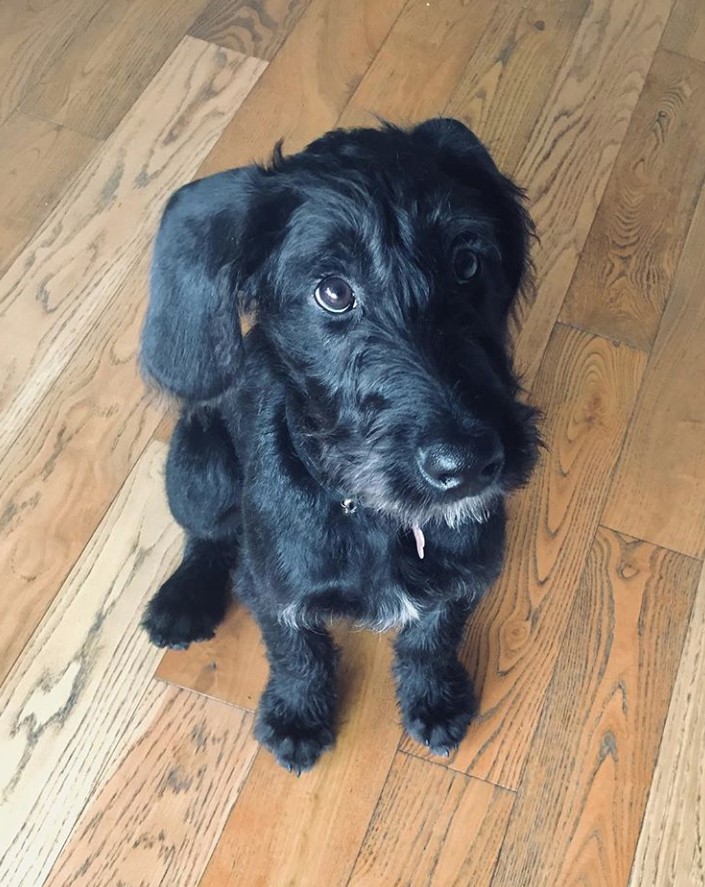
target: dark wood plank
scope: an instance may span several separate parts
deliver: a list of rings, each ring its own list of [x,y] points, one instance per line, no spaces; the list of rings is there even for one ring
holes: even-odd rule
[[[207,0],[112,0],[103,6],[86,27],[78,30],[71,41],[44,72],[41,79],[20,105],[24,111],[53,120],[100,139],[105,139],[114,129],[176,47]]]
[[[131,743],[109,777],[87,806],[46,882],[47,887],[66,885],[89,887],[114,887],[121,884],[167,884],[171,887],[192,887],[198,883],[247,775],[258,746],[251,735],[252,716],[232,707],[176,688],[164,687],[147,714],[149,723]]]
[[[494,0],[434,0],[433,4],[420,0],[410,0],[394,25],[387,39],[362,79],[340,119],[341,126],[376,125],[375,114],[397,123],[418,122],[441,113],[463,73],[467,60],[475,51],[490,20],[495,4]]]
[[[546,98],[567,54],[587,6],[587,0],[535,0],[529,3],[496,3],[490,23],[472,56],[444,113],[465,121],[490,148],[497,164],[506,172],[515,172],[519,160],[529,141],[538,118],[545,109]]]
[[[698,60],[705,62],[705,16],[703,12],[702,0],[676,0],[662,42],[663,48],[674,51]]]
[[[623,139],[640,94],[670,10],[672,0],[597,0],[589,5],[554,84],[547,96],[529,143],[515,171],[518,181],[527,188],[541,243],[535,250],[537,273],[537,299],[527,303],[518,319],[519,335],[516,350],[518,365],[530,387],[559,312]]]
[[[55,0],[45,3],[37,3],[32,0],[13,0],[0,4],[0,81],[2,85],[0,92],[0,124],[6,121],[21,103],[27,94],[41,78],[61,54],[74,35],[85,29],[93,17],[104,4],[106,0]]]
[[[50,212],[74,177],[100,145],[100,141],[59,125],[16,112],[0,128],[0,192],[2,196],[2,212],[9,217],[27,219],[36,229]]]
[[[307,884],[333,886],[346,884],[368,824],[395,755],[400,734],[391,679],[389,638],[359,631],[344,638],[341,683],[342,707],[337,747],[322,758],[313,771],[297,777],[280,767],[266,750],[259,751],[249,777],[227,823],[200,887],[239,887],[243,885]]]
[[[459,887],[490,885],[496,858],[502,843],[514,800],[515,793],[400,753],[396,757],[373,816],[349,883],[350,887],[389,885],[455,885]]]
[[[385,39],[404,4],[404,0],[312,0],[296,26],[199,170],[199,176],[269,157],[276,141],[284,137],[286,151],[297,151],[314,138],[334,126],[351,95]]]
[[[191,35],[240,52],[246,55],[271,60],[293,29],[308,5],[309,0],[211,0],[188,31]]]
[[[548,448],[528,488],[513,500],[506,562],[501,578],[474,615],[464,654],[480,695],[478,716],[451,763],[453,767],[512,789],[518,784],[544,700],[545,693],[559,655],[561,640],[592,538],[599,521],[647,359],[639,352],[560,325],[556,326],[535,384],[534,401],[545,412],[544,434]],[[404,748],[419,753],[419,747],[409,742]]]
[[[627,883],[701,566],[697,562],[602,529],[596,536],[571,614],[552,681],[546,692],[546,703],[529,755],[495,875],[496,884],[566,885],[583,884],[623,887]],[[685,883],[666,880],[648,884]]]
[[[639,400],[609,496],[603,520],[609,526],[625,533],[692,556],[705,557],[705,449],[702,430],[705,413],[705,302],[702,295],[705,276],[705,190],[702,190],[683,252],[671,295],[657,336]]]
[[[675,271],[705,175],[705,65],[659,49],[656,56],[571,283],[560,317],[564,321],[647,350],[651,349],[673,282]]]

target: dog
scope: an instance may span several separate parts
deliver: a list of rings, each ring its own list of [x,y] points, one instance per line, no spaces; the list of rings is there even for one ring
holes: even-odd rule
[[[440,117],[405,130],[396,126],[328,132],[297,154],[284,156],[279,144],[270,163],[227,171],[183,186],[168,201],[156,239],[140,358],[146,377],[179,401],[180,413],[167,457],[166,486],[171,512],[187,533],[183,561],[148,604],[143,623],[154,645],[180,648],[211,637],[224,616],[234,588],[259,623],[271,671],[258,708],[255,735],[289,771],[307,771],[335,741],[337,651],[326,626],[340,619],[377,630],[396,629],[394,671],[403,724],[410,735],[436,754],[448,754],[463,739],[476,707],[473,686],[457,655],[468,617],[502,568],[506,495],[526,482],[535,463],[539,441],[536,411],[524,402],[508,349],[508,320],[530,274],[533,227],[519,187],[499,172],[485,147],[463,123]]]

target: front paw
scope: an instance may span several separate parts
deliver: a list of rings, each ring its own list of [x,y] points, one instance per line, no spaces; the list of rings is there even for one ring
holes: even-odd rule
[[[165,582],[147,606],[142,624],[149,636],[151,642],[158,647],[168,647],[174,649],[186,649],[191,643],[207,640],[213,637],[217,626],[224,619],[225,605],[224,596],[217,597],[213,595],[199,594],[198,588],[194,587],[192,576],[182,574],[178,571]]]
[[[465,670],[458,662],[442,672],[429,672],[424,675],[417,674],[412,682],[400,683],[398,690],[399,700],[406,730],[413,739],[429,748],[432,754],[446,756],[458,746],[465,736],[470,722],[477,708],[472,684]]]
[[[273,753],[279,764],[297,775],[312,768],[324,752],[333,747],[335,742],[331,698],[319,700],[317,704],[310,699],[303,700],[297,705],[295,691],[286,698],[280,690],[270,684],[260,700],[255,728],[255,738]]]

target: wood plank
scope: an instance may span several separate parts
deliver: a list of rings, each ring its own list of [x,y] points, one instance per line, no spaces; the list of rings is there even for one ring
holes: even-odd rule
[[[566,885],[571,884],[626,886],[701,566],[695,561],[601,529],[596,536],[572,611],[538,729],[530,751],[495,876],[496,884]],[[678,882],[663,880],[647,882],[666,885]]]
[[[85,28],[106,0],[51,0],[47,2],[37,3],[32,0],[15,0],[0,4],[0,81],[3,85],[0,95],[0,124],[7,120],[20,104],[28,92],[61,53],[74,34]]]
[[[651,348],[672,286],[676,268],[705,174],[705,65],[659,49],[656,55],[572,281],[561,314],[561,320],[646,350]]]
[[[488,145],[498,166],[507,172],[512,173],[528,143],[539,115],[545,110],[546,97],[560,70],[587,6],[587,0],[534,0],[528,4],[498,3],[481,41],[468,61],[465,71],[445,109],[446,114],[462,120]]]
[[[662,42],[663,48],[680,53],[686,56],[705,62],[705,17],[703,13],[702,0],[676,0]]]
[[[92,793],[104,762],[125,739],[124,731],[160,656],[139,626],[143,605],[159,579],[176,561],[182,538],[167,510],[162,479],[165,450],[162,444],[151,443],[133,471],[0,690],[0,741],[4,749],[0,762],[0,882],[7,887],[42,883]]]
[[[341,689],[342,704],[341,721],[336,748],[325,755],[312,771],[297,777],[277,765],[269,753],[261,749],[199,887],[228,887],[232,885],[271,885],[290,884],[341,885],[347,882],[370,818],[395,755],[400,733],[390,673],[390,639],[366,632],[354,632],[344,638]]]
[[[22,102],[21,108],[26,112],[58,122],[100,139],[107,138],[134,103],[175,48],[203,7],[206,0],[112,0],[102,7],[84,29],[80,29]]]
[[[703,691],[705,687],[705,571],[703,571],[677,676],[631,874],[629,886],[668,884],[678,887],[705,883],[705,849],[702,838],[705,831],[705,709],[703,705]]]
[[[30,237],[35,227],[31,221],[21,217],[11,217],[0,214],[0,276],[2,276]]]
[[[242,605],[232,607],[212,640],[192,645],[185,651],[168,650],[162,659],[156,673],[160,679],[232,703],[254,712],[266,684],[268,667],[259,629],[253,618]]]
[[[308,5],[309,0],[210,0],[189,31],[191,35],[245,54],[267,60],[271,60],[295,26]]]
[[[382,44],[404,4],[403,0],[312,0],[296,26],[199,170],[200,176],[259,160],[268,159],[277,140],[283,137],[287,153],[299,150],[312,140],[335,125],[348,100]]]
[[[163,413],[152,392],[146,392],[138,370],[136,355],[147,290],[147,260],[146,256],[112,299],[99,319],[0,464],[0,571],[4,579],[0,589],[0,604],[5,615],[0,622],[0,682],[31,635],[153,433]]]
[[[606,506],[603,523],[625,533],[692,556],[705,557],[705,450],[702,431],[705,414],[705,347],[705,303],[702,297],[702,281],[705,275],[705,189],[701,194],[683,252],[671,295],[657,336],[639,400]]]
[[[515,795],[509,791],[398,752],[373,816],[349,883],[350,887],[402,884],[415,885],[451,885],[479,887],[491,884],[495,861],[503,840]]]
[[[265,62],[249,59],[187,36],[114,133],[74,181],[27,248],[21,252],[0,282],[0,417],[0,454],[5,453],[40,401],[63,370],[74,351],[150,243],[166,196],[176,187],[189,179],[265,66]]]
[[[339,123],[344,127],[377,125],[374,114],[400,124],[418,122],[441,113],[464,70],[467,58],[471,56],[481,39],[496,4],[490,0],[436,0],[432,4],[421,0],[409,0],[390,33],[347,105]]]
[[[513,499],[506,562],[498,583],[476,611],[465,647],[465,659],[475,679],[480,701],[479,714],[452,762],[453,767],[502,786],[516,789],[542,707],[545,693],[559,655],[560,644],[591,541],[599,521],[645,365],[644,354],[560,325],[556,326],[535,384],[533,400],[546,416],[543,432],[548,447],[528,488]],[[419,753],[419,747],[409,742],[403,748]]]
[[[3,196],[3,213],[11,217],[20,217],[28,220],[38,227],[54,206],[75,174],[81,169],[100,144],[98,140],[50,122],[16,112],[0,127],[0,192]]]
[[[531,385],[594,218],[667,19],[672,0],[628,0],[618,3],[607,0],[595,0],[588,8],[552,89],[544,98],[544,109],[537,122],[530,142],[515,171],[518,181],[528,188],[532,213],[541,242],[535,253],[537,276],[537,299],[526,302],[518,321],[519,335],[516,350],[517,363],[527,386]]]
[[[168,884],[172,887],[190,887],[198,883],[248,772],[258,746],[250,734],[252,715],[202,696],[162,685],[160,697],[152,708],[149,728],[133,741],[111,777],[90,802],[45,884],[93,887],[113,887],[117,884]]]

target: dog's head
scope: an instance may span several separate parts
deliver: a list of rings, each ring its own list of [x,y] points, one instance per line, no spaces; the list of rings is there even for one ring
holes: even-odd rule
[[[150,307],[143,340],[142,363],[159,384],[190,403],[218,397],[234,384],[247,350],[240,340],[238,315],[254,310],[266,353],[286,387],[288,428],[322,483],[341,494],[413,525],[437,518],[453,523],[471,516],[479,520],[492,500],[525,481],[536,457],[535,413],[517,399],[518,387],[507,352],[507,320],[527,272],[531,224],[516,186],[499,173],[485,148],[465,126],[454,120],[436,118],[406,132],[393,127],[328,133],[301,153],[286,158],[277,153],[270,167],[235,170],[187,185],[172,197],[163,219],[155,250]]]

